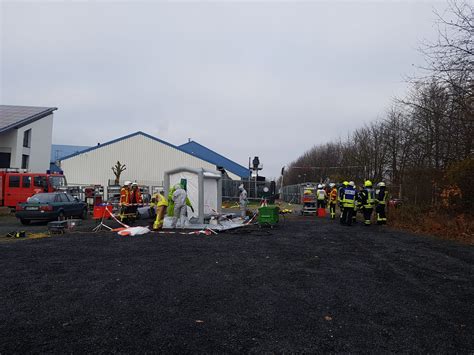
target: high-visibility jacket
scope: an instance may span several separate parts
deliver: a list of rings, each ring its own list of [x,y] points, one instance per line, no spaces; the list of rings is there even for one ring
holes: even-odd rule
[[[376,190],[375,194],[375,198],[376,204],[385,205],[387,201],[388,197],[388,194],[384,186],[381,188]]]
[[[323,189],[318,189],[316,193],[317,197],[318,200],[321,201],[326,199],[327,198],[327,194],[325,190]]]
[[[375,191],[371,188],[364,188],[359,194],[361,205],[365,208],[373,208],[375,205]]]
[[[330,191],[329,196],[329,203],[335,204],[337,201],[337,197],[338,195],[337,190],[335,187]]]
[[[341,201],[341,202],[344,208],[355,208],[356,191],[353,186],[348,186],[344,188],[343,189],[343,197]]]
[[[153,195],[152,198],[150,205],[151,207],[158,206],[156,207],[164,206],[168,206],[168,202],[166,198],[161,194],[159,193],[157,193]]]
[[[130,191],[130,203],[135,204],[139,204],[143,202],[140,190],[139,189],[135,189]]]
[[[125,205],[130,203],[130,191],[128,187],[122,187],[120,191],[120,205]]]

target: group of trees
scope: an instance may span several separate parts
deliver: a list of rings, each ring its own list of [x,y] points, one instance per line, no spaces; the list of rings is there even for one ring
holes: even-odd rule
[[[393,195],[404,198],[413,203],[436,204],[455,200],[464,207],[473,207],[472,181],[466,182],[465,177],[474,177],[474,149],[473,145],[474,129],[473,119],[474,95],[474,36],[473,5],[467,2],[451,2],[446,14],[438,15],[438,39],[436,43],[424,43],[421,49],[426,59],[427,66],[419,70],[427,75],[410,80],[410,89],[405,97],[396,99],[383,118],[356,130],[346,139],[313,147],[289,165],[283,177],[285,185],[300,183],[304,181],[322,181],[328,179],[335,181],[350,179],[360,183],[365,179],[389,182]]]

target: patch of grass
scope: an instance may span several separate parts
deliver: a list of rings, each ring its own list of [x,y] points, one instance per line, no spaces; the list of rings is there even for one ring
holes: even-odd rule
[[[389,223],[392,227],[408,230],[415,233],[432,235],[440,237],[444,239],[454,240],[472,245],[474,245],[474,215],[471,213],[459,213],[453,214],[449,211],[443,210],[443,211],[412,206],[404,206],[399,208],[393,208],[389,210]]]

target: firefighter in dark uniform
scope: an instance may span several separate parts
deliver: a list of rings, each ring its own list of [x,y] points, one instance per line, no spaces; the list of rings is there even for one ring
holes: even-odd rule
[[[344,224],[343,217],[343,211],[344,209],[342,201],[343,199],[344,194],[344,190],[348,185],[349,184],[348,181],[344,181],[338,190],[338,199],[340,211],[340,223],[343,224]]]
[[[358,192],[354,181],[350,181],[349,184],[349,185],[353,187],[355,191],[355,194],[356,198],[354,204],[354,208],[352,216],[352,223],[355,224],[357,223],[357,218],[356,220],[357,213],[359,206],[358,196]]]
[[[354,212],[354,208],[356,200],[356,191],[354,187],[348,184],[348,186],[344,187],[342,196],[343,196],[342,200],[341,202],[343,207],[342,220],[342,224],[344,224],[350,226],[352,225],[352,217]]]
[[[361,204],[361,208],[364,218],[364,226],[370,226],[371,222],[371,217],[375,204],[375,192],[372,187],[372,183],[370,180],[366,180],[364,184],[364,188],[360,191],[358,195],[360,204]]]
[[[386,190],[386,186],[384,182],[381,182],[377,184],[378,187],[375,193],[376,209],[377,220],[377,224],[386,224],[387,220],[386,215],[386,206],[388,198],[388,193]]]

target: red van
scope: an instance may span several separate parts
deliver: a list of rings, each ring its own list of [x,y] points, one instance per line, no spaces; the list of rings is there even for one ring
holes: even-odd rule
[[[5,206],[15,208],[18,203],[26,202],[27,198],[39,192],[52,192],[62,190],[67,188],[67,182],[64,175],[60,174],[22,172],[16,171],[5,170],[0,172],[0,206]]]

